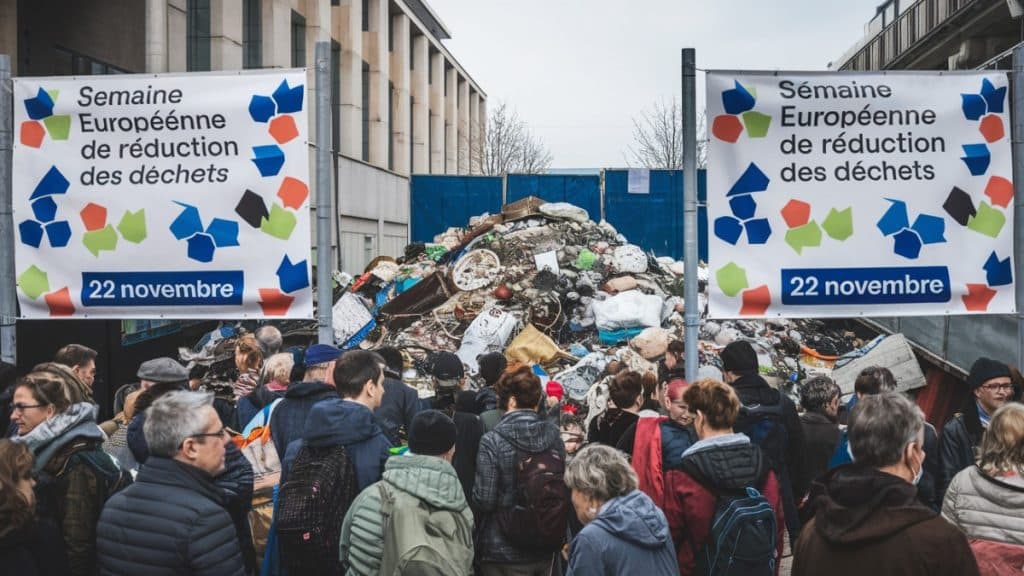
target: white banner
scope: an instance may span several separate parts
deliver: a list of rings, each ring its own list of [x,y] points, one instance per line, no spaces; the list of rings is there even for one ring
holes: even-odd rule
[[[716,72],[707,74],[707,100],[709,124],[708,203],[711,317],[824,317],[1015,313],[1013,266],[1013,193],[1007,75],[999,72],[877,74]]]
[[[309,166],[306,73],[302,70],[245,73],[23,78],[14,81],[16,139],[13,178],[16,270],[22,318],[199,318],[312,317]]]

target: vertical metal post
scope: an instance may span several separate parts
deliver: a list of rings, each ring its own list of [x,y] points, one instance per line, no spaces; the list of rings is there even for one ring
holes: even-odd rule
[[[11,57],[0,53],[0,360],[14,364],[16,360],[16,312],[17,308],[14,251],[13,200],[12,184],[13,152],[13,88],[11,78]]]
[[[330,147],[331,129],[330,46],[330,42],[316,42],[315,49],[316,120],[316,162],[317,272],[317,300],[318,342],[322,344],[334,344],[334,335],[332,323],[332,285],[331,246],[332,204]]]
[[[697,149],[696,122],[696,81],[695,48],[683,48],[682,53],[682,93],[683,147],[684,245],[684,293],[685,307],[684,314],[685,374],[688,381],[693,382],[696,378],[698,367],[698,334],[700,314],[698,291],[698,242],[696,157]]]
[[[1013,165],[1015,234],[1014,238],[1015,272],[1015,289],[1017,316],[1017,350],[1016,365],[1020,367],[1024,366],[1024,283],[1021,278],[1024,273],[1024,262],[1021,257],[1024,246],[1024,228],[1022,224],[1024,217],[1024,46],[1019,46],[1014,49],[1012,62],[1013,70],[1011,76],[1011,95],[1013,99],[1011,108],[1012,128],[1012,151]]]

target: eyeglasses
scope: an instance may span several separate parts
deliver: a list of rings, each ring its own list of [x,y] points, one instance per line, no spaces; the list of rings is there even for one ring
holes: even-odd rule
[[[218,437],[224,437],[227,433],[227,427],[223,427],[216,432],[210,433],[201,433],[189,435],[187,438]]]
[[[1006,383],[1004,384],[988,384],[980,386],[982,388],[986,390],[993,391],[1012,391],[1013,387],[1012,383]]]
[[[33,405],[17,403],[11,405],[11,412],[23,412],[27,409],[32,408],[42,408],[48,405],[46,404],[39,404]]]

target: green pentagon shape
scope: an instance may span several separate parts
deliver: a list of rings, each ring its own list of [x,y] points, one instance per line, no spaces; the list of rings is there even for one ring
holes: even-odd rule
[[[31,299],[36,300],[41,295],[50,290],[47,273],[43,271],[36,266],[32,265],[18,276],[17,282],[23,293]]]
[[[854,233],[852,214],[852,207],[848,207],[842,210],[831,209],[821,225],[830,238],[840,241],[844,241],[850,237]]]
[[[749,137],[754,138],[762,138],[767,136],[771,120],[771,116],[755,111],[749,111],[742,114],[743,122]]]
[[[138,244],[147,238],[147,231],[145,219],[145,210],[141,209],[135,212],[126,211],[118,223],[117,229],[124,240]]]
[[[745,270],[732,261],[721,268],[716,273],[716,279],[719,287],[724,294],[730,297],[734,297],[741,291],[749,287]]]
[[[42,120],[51,138],[56,141],[67,140],[69,136],[71,125],[71,115],[54,115]]]

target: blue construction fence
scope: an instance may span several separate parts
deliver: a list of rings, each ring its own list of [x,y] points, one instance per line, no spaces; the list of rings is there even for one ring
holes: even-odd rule
[[[503,204],[534,196],[549,202],[568,202],[585,209],[593,221],[607,220],[632,243],[658,255],[681,259],[683,255],[684,229],[683,195],[683,172],[679,170],[650,170],[648,193],[629,193],[629,171],[624,169],[607,169],[598,174],[547,174],[537,175],[511,174],[504,178],[496,176],[413,175],[410,186],[411,218],[410,236],[414,242],[428,242],[449,228],[465,226],[470,217],[486,213],[499,213]],[[706,171],[698,169],[698,253],[701,260],[707,261]]]

